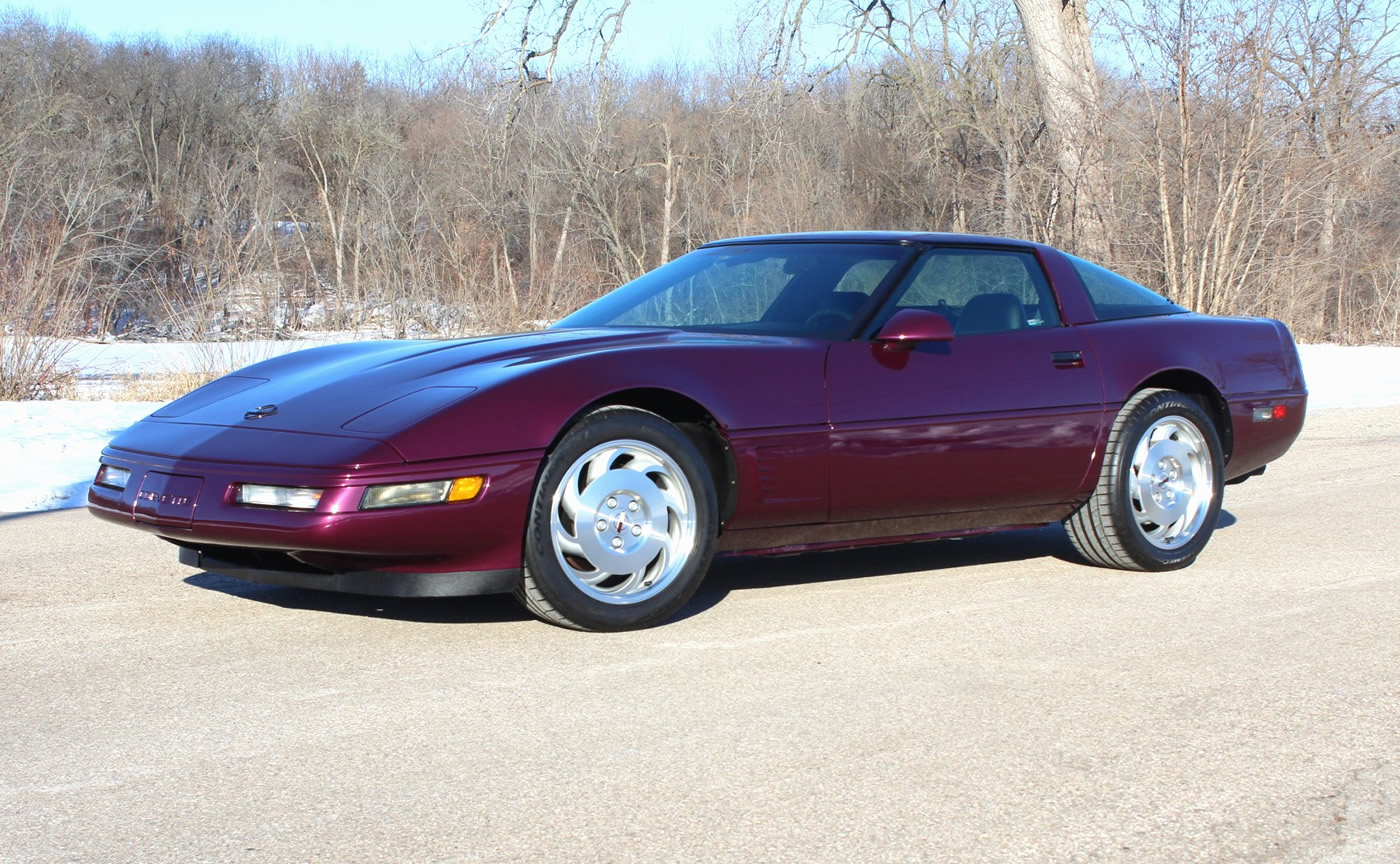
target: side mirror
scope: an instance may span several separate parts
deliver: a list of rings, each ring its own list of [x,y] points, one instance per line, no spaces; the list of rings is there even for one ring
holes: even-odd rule
[[[875,337],[877,342],[885,343],[889,347],[900,347],[911,348],[919,342],[946,342],[952,340],[954,336],[952,325],[943,315],[925,310],[912,308],[899,311],[887,321]]]

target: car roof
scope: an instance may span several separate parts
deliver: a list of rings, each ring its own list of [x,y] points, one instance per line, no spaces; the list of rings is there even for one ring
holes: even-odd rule
[[[936,232],[897,231],[821,231],[736,237],[718,240],[704,244],[701,248],[730,245],[761,243],[816,242],[841,243],[877,243],[919,245],[942,244],[973,245],[1000,245],[1037,246],[1042,245],[1029,241],[983,235]]]

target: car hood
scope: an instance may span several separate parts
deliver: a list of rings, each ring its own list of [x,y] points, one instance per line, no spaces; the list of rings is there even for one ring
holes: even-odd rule
[[[665,341],[670,334],[666,331],[563,330],[448,341],[407,340],[348,343],[303,350],[267,360],[222,377],[153,412],[150,418],[174,422],[223,426],[245,426],[269,430],[380,435],[391,432],[452,403],[529,366],[584,352],[606,350],[627,343]]]
[[[546,446],[562,419],[540,407],[545,401],[567,407],[593,387],[628,386],[650,371],[669,383],[699,375],[719,347],[727,357],[743,345],[767,354],[794,341],[777,337],[697,333],[669,329],[564,329],[451,341],[381,341],[324,346],[269,359],[222,377],[161,408],[113,442],[114,446],[152,452],[151,439],[169,440],[181,434],[168,426],[185,427],[189,435],[199,434],[198,427],[389,441],[410,461],[433,457],[434,445],[404,432],[415,427],[432,427],[434,440],[448,437],[444,422],[458,423],[462,438],[478,438],[478,446],[509,450],[508,443],[479,441],[479,429],[483,424],[528,426],[533,433],[515,437],[520,449]],[[484,411],[457,411],[459,402]],[[158,437],[150,427],[158,424],[167,426]],[[513,385],[530,378],[531,387]]]

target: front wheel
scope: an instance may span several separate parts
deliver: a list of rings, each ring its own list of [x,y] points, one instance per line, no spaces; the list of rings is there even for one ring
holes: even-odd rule
[[[516,595],[531,612],[549,622],[581,630],[608,631],[635,629],[660,623],[676,613],[698,588],[713,556],[717,519],[715,485],[703,458],[686,435],[659,415],[633,408],[609,407],[589,414],[568,431],[548,458],[537,484],[525,540],[524,573]]]
[[[1219,435],[1210,416],[1194,399],[1175,390],[1145,389],[1133,395],[1120,410],[1111,429],[1099,482],[1091,498],[1064,522],[1075,549],[1093,564],[1124,569],[1154,571],[1176,569],[1190,565],[1204,548],[1215,528],[1221,505],[1224,463]]]

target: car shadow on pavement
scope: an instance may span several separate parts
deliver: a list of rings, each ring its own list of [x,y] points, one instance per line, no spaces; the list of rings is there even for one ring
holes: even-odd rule
[[[848,580],[905,573],[933,572],[975,565],[1025,561],[1048,557],[1089,567],[1073,547],[1062,524],[1053,524],[1036,528],[844,550],[801,553],[785,556],[751,556],[733,555],[718,557],[696,595],[681,611],[675,620],[698,615],[721,602],[730,591]],[[1237,518],[1222,508],[1216,528],[1227,528],[1237,523]]]
[[[731,591],[851,580],[890,575],[947,570],[976,565],[1031,560],[1050,557],[1079,562],[1078,558],[1060,524],[1036,528],[962,537],[779,556],[725,556],[717,559],[695,597],[681,612],[677,620],[702,613],[723,600]]]
[[[977,565],[1051,558],[1083,565],[1061,525],[954,538],[778,556],[725,555],[717,558],[695,596],[672,621],[699,615],[720,603],[731,591],[851,580],[904,573],[933,572]],[[534,618],[508,594],[434,598],[396,598],[346,594],[252,583],[208,572],[199,572],[184,579],[188,585],[278,607],[411,622],[449,624],[525,622]],[[1217,528],[1228,528],[1238,521],[1230,512],[1222,510]]]
[[[696,595],[672,621],[700,614],[720,603],[730,591],[859,579],[875,576],[950,569],[966,566],[1049,557],[1073,558],[1074,553],[1060,525],[961,538],[778,556],[718,556]],[[509,595],[433,598],[390,598],[328,592],[248,582],[209,572],[199,572],[183,580],[189,585],[283,608],[426,623],[499,623],[528,620],[532,617]]]
[[[504,594],[459,597],[413,598],[378,597],[253,583],[205,571],[187,577],[184,581],[189,585],[283,608],[412,622],[443,624],[479,624],[527,621],[533,618],[512,596]]]

